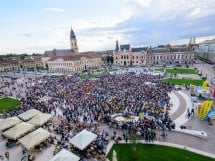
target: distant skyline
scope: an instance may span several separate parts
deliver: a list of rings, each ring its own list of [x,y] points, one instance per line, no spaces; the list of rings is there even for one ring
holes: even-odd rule
[[[115,42],[118,38],[120,44],[125,43],[129,43],[133,46],[151,45],[155,46],[159,44],[165,44],[180,39],[186,39],[192,37],[206,36],[215,35],[215,0],[127,0],[7,0],[0,3],[0,54],[11,53],[26,53],[30,54],[35,53],[42,53],[46,50],[50,50],[54,48],[59,49],[70,49],[69,34],[72,26],[78,41],[78,46],[80,51],[97,51],[110,49],[114,49]]]

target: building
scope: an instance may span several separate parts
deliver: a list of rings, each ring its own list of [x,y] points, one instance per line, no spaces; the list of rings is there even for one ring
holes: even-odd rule
[[[4,59],[0,59],[0,72],[5,72],[18,70],[19,68],[19,61],[12,60],[10,59],[6,60]]]
[[[194,60],[194,51],[189,49],[189,47],[185,46],[172,46],[168,45],[166,46],[151,48],[149,48],[147,52],[147,61],[146,59],[147,64],[171,65],[178,64],[192,64]]]
[[[23,59],[18,58],[20,57],[15,57],[15,58],[13,57],[5,59],[1,59],[0,62],[0,72],[15,71],[17,71],[24,70],[22,71],[26,70],[24,71],[30,70],[34,70],[36,67],[37,69],[43,67],[42,58],[41,56],[28,56]]]
[[[198,56],[198,57],[204,61],[208,62],[209,63],[214,64],[215,60],[215,39],[211,40],[208,40],[204,41],[201,43],[199,43]]]
[[[121,66],[137,65],[144,65],[148,64],[153,65],[158,65],[179,64],[192,64],[194,60],[194,53],[189,47],[185,46],[169,46],[171,45],[163,46],[159,46],[154,48],[140,47],[131,48],[130,44],[120,45],[120,47],[117,40],[115,50],[113,53],[114,60],[114,64]]]
[[[121,66],[138,65],[146,64],[146,59],[147,51],[146,53],[147,48],[131,48],[129,44],[122,45],[118,46],[118,40],[116,43],[116,47],[114,53],[113,51],[114,64]]]
[[[94,67],[98,67],[102,65],[103,64],[101,55],[94,53],[79,53],[79,54],[67,56],[54,56],[52,57],[46,62],[48,66],[50,72],[75,72],[85,70]]]

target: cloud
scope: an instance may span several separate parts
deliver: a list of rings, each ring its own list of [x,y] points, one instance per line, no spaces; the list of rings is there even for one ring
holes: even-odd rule
[[[164,44],[176,39],[195,37],[209,35],[215,35],[214,27],[215,29],[215,24],[213,20],[215,19],[215,4],[213,0],[203,0],[205,1],[197,0],[179,0],[181,1],[175,0],[147,0],[127,0],[124,7],[124,12],[127,12],[127,19],[111,28],[112,32],[119,32],[124,35],[127,35],[126,38],[130,38],[130,42],[135,45],[146,44],[151,45]]]
[[[47,11],[56,12],[63,12],[65,10],[61,8],[44,8],[43,10]]]
[[[24,33],[20,35],[27,38],[33,37],[32,36],[32,34],[30,33]]]

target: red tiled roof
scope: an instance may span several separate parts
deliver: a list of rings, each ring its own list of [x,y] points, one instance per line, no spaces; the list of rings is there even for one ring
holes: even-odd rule
[[[92,59],[102,57],[100,55],[93,53],[94,54],[90,53],[92,54],[79,54],[67,56],[55,56],[50,58],[49,61],[54,61],[58,59],[64,59],[62,60],[66,61],[81,60],[81,58],[85,58],[84,57],[88,59]]]

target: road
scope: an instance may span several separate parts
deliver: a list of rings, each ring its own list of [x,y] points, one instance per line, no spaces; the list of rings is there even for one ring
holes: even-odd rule
[[[207,78],[209,82],[210,85],[211,81],[211,80],[215,78],[215,72],[213,68],[213,65],[208,64],[204,63],[199,63],[201,64],[193,64],[193,67],[196,67],[199,71],[200,72],[203,74],[201,75],[207,77]]]

